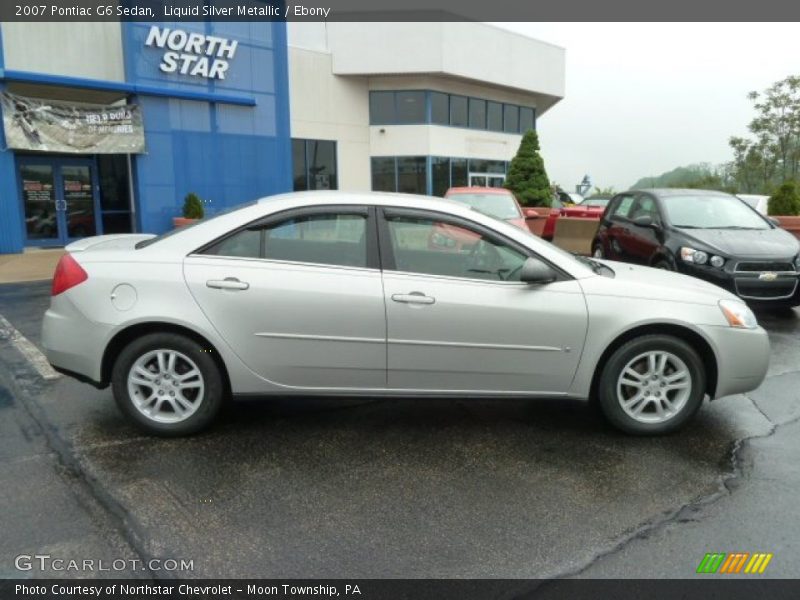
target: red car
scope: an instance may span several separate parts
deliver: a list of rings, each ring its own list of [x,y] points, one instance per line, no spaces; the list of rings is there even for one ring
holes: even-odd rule
[[[513,194],[505,188],[485,187],[453,187],[446,192],[445,198],[465,203],[475,210],[498,219],[503,220],[524,230],[529,231],[523,211]]]
[[[587,218],[600,219],[610,199],[611,198],[596,196],[587,198],[580,203],[570,206],[563,205],[560,201],[554,200],[552,209],[546,220],[542,234],[542,238],[552,242],[555,231],[556,221],[561,216],[577,218]]]

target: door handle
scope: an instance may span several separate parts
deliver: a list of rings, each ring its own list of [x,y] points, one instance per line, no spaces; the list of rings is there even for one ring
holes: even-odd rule
[[[208,280],[206,283],[207,287],[215,289],[236,290],[247,290],[249,287],[249,283],[243,282],[236,278],[230,277],[222,280]]]
[[[407,294],[392,294],[392,300],[399,303],[416,304],[435,304],[435,297],[427,296],[421,292],[411,292]]]

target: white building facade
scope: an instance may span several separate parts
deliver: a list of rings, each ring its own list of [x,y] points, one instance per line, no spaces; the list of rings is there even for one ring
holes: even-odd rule
[[[479,22],[444,23],[289,23],[288,34],[291,136],[293,143],[294,189],[376,190],[441,195],[451,186],[502,185],[508,163],[517,151],[523,132],[536,127],[536,120],[565,95],[565,49]]]

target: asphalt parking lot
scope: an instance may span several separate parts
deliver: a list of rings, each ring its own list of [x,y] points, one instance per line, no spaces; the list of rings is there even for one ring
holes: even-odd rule
[[[99,391],[66,378],[45,380],[9,341],[9,330],[0,328],[0,421],[0,577],[20,576],[13,563],[17,555],[43,553],[69,558],[126,559],[133,565],[111,575],[146,577],[506,577],[510,578],[589,577],[692,577],[705,552],[774,552],[767,577],[796,576],[800,549],[796,499],[800,493],[800,343],[800,315],[791,311],[758,315],[770,333],[773,349],[769,378],[759,391],[706,404],[693,424],[673,437],[633,438],[615,432],[583,404],[562,401],[278,399],[232,404],[210,432],[190,438],[167,440],[144,436],[123,421],[108,390]],[[0,285],[0,314],[34,344],[38,344],[41,317],[49,300],[49,283]],[[164,573],[136,567],[152,558],[192,559],[191,572]],[[49,572],[34,569],[23,576],[46,576]]]

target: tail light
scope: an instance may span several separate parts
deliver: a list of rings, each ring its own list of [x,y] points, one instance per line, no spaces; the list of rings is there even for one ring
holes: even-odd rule
[[[62,256],[56,267],[53,279],[51,291],[51,296],[56,296],[87,280],[89,275],[86,272],[74,258],[68,253]]]

